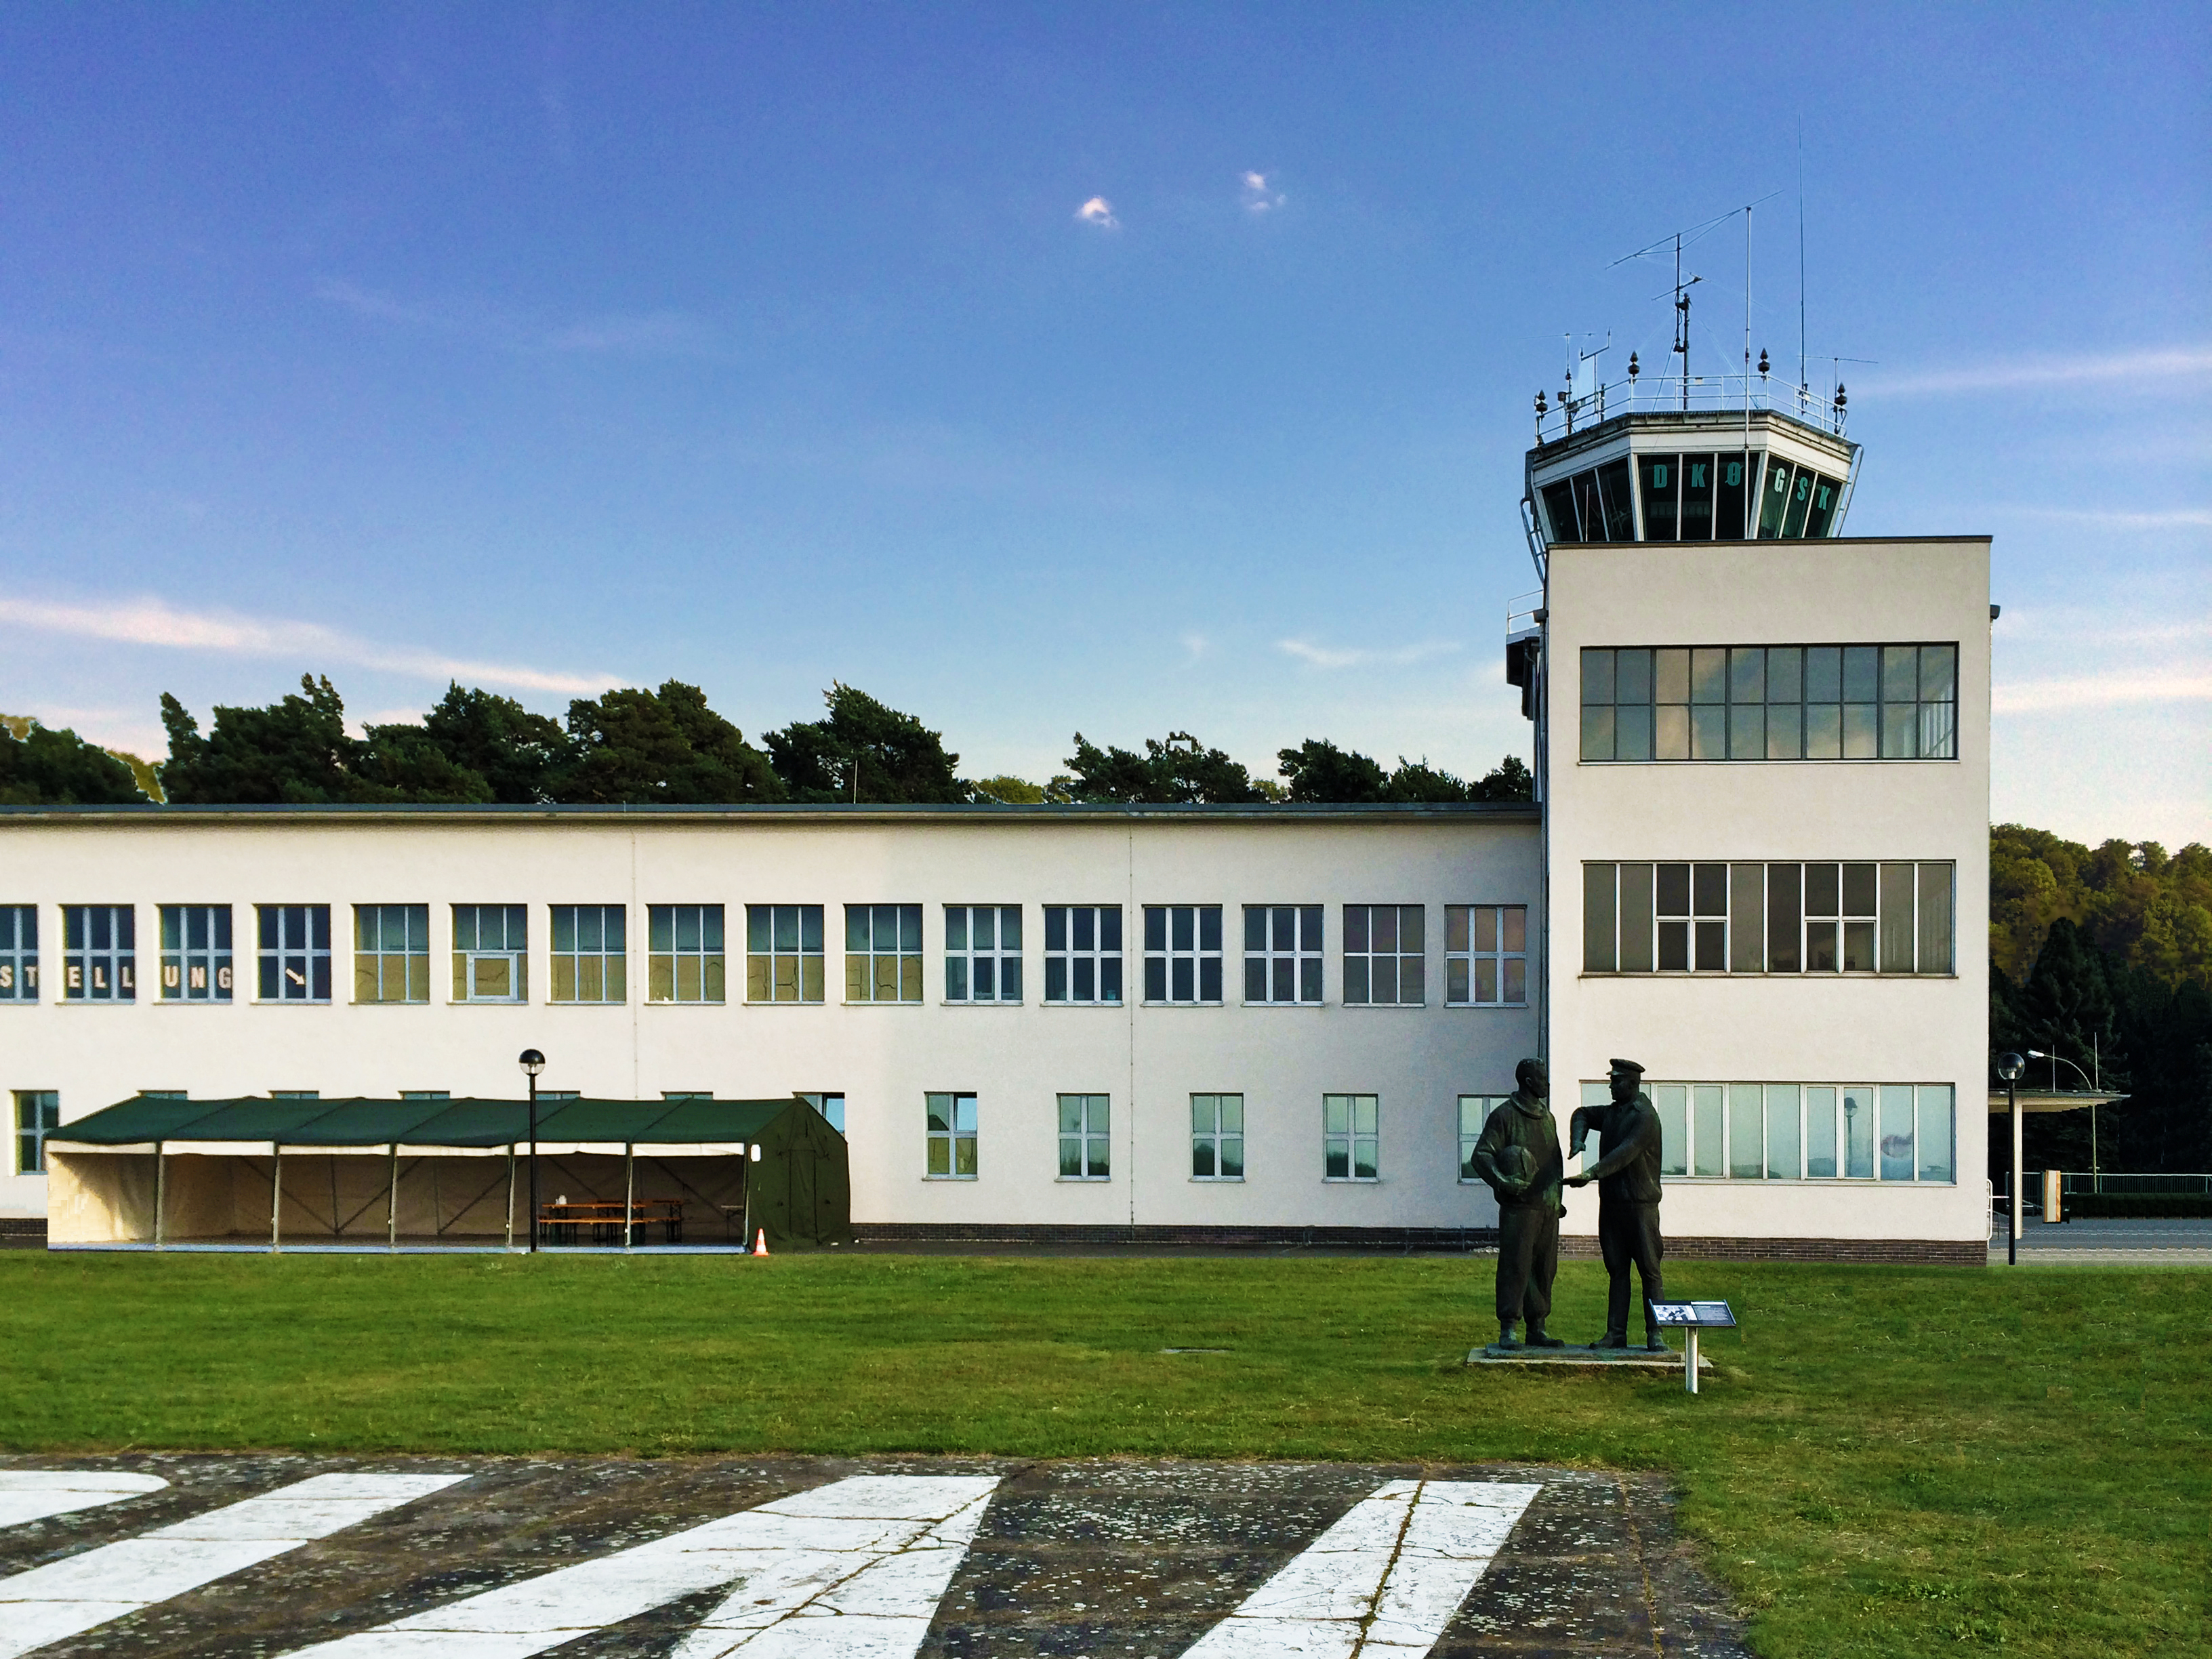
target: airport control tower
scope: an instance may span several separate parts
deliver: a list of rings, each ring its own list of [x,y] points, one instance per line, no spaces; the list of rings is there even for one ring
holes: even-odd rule
[[[1540,393],[1521,511],[1541,586],[1509,625],[1508,672],[1535,725],[1547,888],[1543,1012],[1559,1115],[1602,1095],[1610,1057],[1639,1060],[1666,1129],[1668,1236],[1790,1255],[1863,1258],[1875,1240],[1900,1241],[1911,1258],[1981,1261],[1989,1225],[1985,1182],[1990,538],[1844,535],[1862,453],[1844,434],[1849,394],[1770,384],[1763,351],[1757,370],[1725,377],[1646,374],[1634,356],[1613,385],[1587,373],[1557,398]],[[1570,1205],[1568,1232],[1595,1231],[1595,1204]]]

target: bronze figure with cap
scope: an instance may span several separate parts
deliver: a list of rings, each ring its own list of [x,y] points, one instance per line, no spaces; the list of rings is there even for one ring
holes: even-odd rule
[[[1610,1100],[1604,1107],[1579,1107],[1571,1118],[1571,1156],[1579,1155],[1593,1127],[1599,1134],[1599,1161],[1565,1183],[1579,1188],[1594,1180],[1600,1184],[1599,1239],[1609,1279],[1607,1330],[1595,1347],[1626,1347],[1631,1266],[1640,1279],[1647,1349],[1665,1350],[1651,1304],[1664,1298],[1661,1265],[1663,1249],[1658,1218],[1662,1191],[1662,1127],[1655,1108],[1640,1086],[1644,1068],[1638,1062],[1618,1058],[1610,1060]]]
[[[1560,1188],[1564,1163],[1548,1098],[1547,1075],[1543,1061],[1531,1058],[1518,1062],[1516,1093],[1491,1114],[1468,1159],[1469,1170],[1490,1186],[1499,1205],[1499,1255],[1496,1279],[1496,1306],[1501,1333],[1498,1348],[1510,1351],[1522,1348],[1515,1328],[1526,1316],[1527,1346],[1556,1348],[1565,1345],[1545,1330],[1558,1259],[1559,1222],[1564,1212]]]

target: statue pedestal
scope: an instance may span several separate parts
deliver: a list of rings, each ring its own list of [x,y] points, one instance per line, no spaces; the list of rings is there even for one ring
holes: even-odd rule
[[[1680,1373],[1685,1366],[1685,1355],[1671,1347],[1659,1352],[1639,1347],[1607,1348],[1572,1346],[1553,1348],[1501,1349],[1494,1344],[1469,1350],[1465,1363],[1469,1365],[1489,1365],[1638,1370]],[[1711,1372],[1712,1362],[1700,1355],[1699,1371],[1701,1375]]]

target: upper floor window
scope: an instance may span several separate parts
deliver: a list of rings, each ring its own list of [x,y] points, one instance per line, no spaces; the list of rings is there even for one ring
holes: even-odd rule
[[[1110,1097],[1102,1094],[1061,1094],[1058,1096],[1060,1178],[1065,1180],[1104,1181],[1110,1177]]]
[[[1581,654],[1581,758],[1586,762],[1949,759],[1957,758],[1957,647],[1952,644],[1584,648]]]
[[[1218,1003],[1223,1000],[1222,918],[1220,906],[1145,906],[1145,1001],[1158,1003]]]
[[[16,1138],[16,1174],[27,1175],[44,1173],[45,1141],[59,1129],[58,1092],[51,1091],[15,1091],[14,1095]]]
[[[1245,1112],[1242,1094],[1193,1094],[1191,1098],[1193,1180],[1239,1182],[1244,1180]]]
[[[1051,1004],[1119,1005],[1122,1000],[1122,910],[1119,905],[1045,906],[1045,1002]]]
[[[1481,1133],[1491,1115],[1510,1097],[1498,1095],[1460,1095],[1457,1101],[1458,1131],[1457,1173],[1461,1184],[1480,1183],[1480,1180],[1472,1159]]]
[[[34,1002],[38,1000],[39,982],[38,915],[36,906],[0,906],[0,1001]]]
[[[975,1180],[978,1173],[978,1117],[976,1096],[972,1092],[933,1092],[926,1094],[926,1179]]]
[[[1022,998],[1022,908],[1018,905],[947,905],[945,911],[945,1000],[952,1002],[1019,1002]]]
[[[803,1092],[799,1097],[812,1106],[842,1136],[846,1131],[846,1096],[841,1092]]]
[[[326,1003],[331,1000],[331,948],[329,906],[324,905],[263,905],[258,907],[258,999],[262,1000]]]
[[[1323,906],[1251,906],[1244,908],[1244,1000],[1249,1003],[1318,1004],[1323,1000]]]
[[[234,997],[232,915],[228,905],[167,905],[161,907],[161,957],[158,995],[161,1000],[229,1002]]]
[[[1650,541],[1698,541],[1751,539],[1746,483],[1747,454],[1741,451],[1638,456],[1638,477],[1644,539]],[[1835,497],[1832,491],[1824,498],[1824,508],[1832,517]],[[1826,517],[1809,534],[1826,534]]]
[[[356,1002],[365,1004],[425,1003],[429,1000],[428,905],[356,905]]]
[[[1445,944],[1447,981],[1445,1001],[1448,1006],[1524,1006],[1527,1000],[1527,907],[1517,905],[1446,906],[1447,935]]]
[[[817,905],[747,905],[747,1001],[821,1004],[825,999],[826,976],[823,936],[823,907]]]
[[[726,1000],[725,912],[721,904],[648,906],[649,1000],[657,1002],[720,1003]]]
[[[923,999],[922,907],[917,904],[849,904],[845,907],[847,940],[845,996],[848,1002],[919,1003]]]
[[[1376,1095],[1328,1094],[1324,1096],[1324,1176],[1327,1180],[1373,1181],[1379,1178],[1379,1103]]]
[[[136,995],[135,958],[135,910],[130,904],[64,906],[64,947],[63,997],[67,1001],[133,1001]]]
[[[1343,1002],[1347,1005],[1420,1005],[1425,1000],[1424,907],[1418,905],[1346,905],[1344,927]]]
[[[454,905],[453,909],[453,999],[459,1002],[521,1002],[526,1000],[527,926],[525,905]]]
[[[550,1001],[568,1003],[621,1003],[626,999],[626,909],[621,905],[557,905],[550,908],[552,933]]]
[[[1948,975],[1954,972],[1954,865],[1949,861],[1825,861],[1802,863],[1588,863],[1584,865],[1584,973],[1698,972],[1747,974],[1846,973]]]

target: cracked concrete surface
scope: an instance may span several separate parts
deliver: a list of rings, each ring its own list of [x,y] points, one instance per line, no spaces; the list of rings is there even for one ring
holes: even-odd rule
[[[1671,1501],[1661,1480],[1543,1468],[907,1458],[334,1458],[144,1454],[106,1458],[0,1458],[0,1496],[14,1474],[55,1471],[27,1486],[98,1500],[0,1527],[0,1632],[9,1626],[9,1583],[184,1522],[176,1537],[225,1528],[218,1512],[325,1475],[416,1476],[422,1490],[314,1537],[289,1528],[278,1552],[161,1600],[125,1589],[112,1599],[147,1603],[37,1647],[0,1647],[46,1656],[283,1656],[325,1644],[327,1654],[652,1656],[656,1659],[780,1654],[988,1656],[1334,1653],[1395,1656],[1426,1650],[1443,1659],[1484,1654],[1745,1656],[1739,1627],[1674,1535]],[[1253,1613],[1287,1609],[1305,1620],[1262,1632]],[[361,1489],[404,1494],[402,1482]]]

